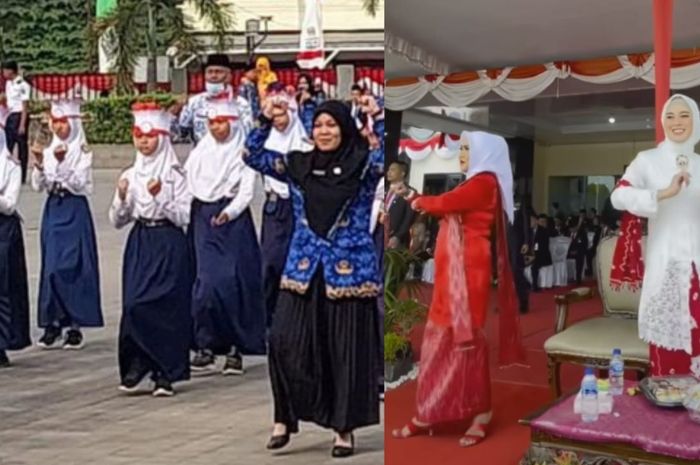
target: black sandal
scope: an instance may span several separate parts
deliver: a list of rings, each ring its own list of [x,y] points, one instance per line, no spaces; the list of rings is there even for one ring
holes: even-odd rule
[[[345,446],[334,445],[332,449],[332,454],[331,454],[333,458],[345,458],[350,457],[354,455],[354,435],[352,432],[350,436],[351,443],[351,447]]]

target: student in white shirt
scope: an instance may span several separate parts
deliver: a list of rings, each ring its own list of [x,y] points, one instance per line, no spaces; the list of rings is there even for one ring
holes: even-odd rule
[[[2,64],[2,73],[5,80],[5,91],[9,113],[5,126],[6,136],[6,145],[11,154],[14,152],[15,146],[17,146],[19,158],[21,165],[21,183],[26,183],[28,158],[28,102],[30,99],[30,86],[18,73],[18,66],[15,61],[9,61]]]
[[[53,138],[48,148],[33,154],[36,160],[32,176],[32,187],[36,192],[46,191],[48,195],[44,209],[41,226],[41,251],[42,255],[38,306],[38,325],[46,330],[38,344],[45,349],[54,348],[64,329],[69,328],[63,342],[63,349],[79,349],[83,347],[83,336],[79,328],[103,326],[100,292],[99,264],[94,224],[87,198],[92,192],[92,154],[87,145],[80,114],[80,102],[75,99],[52,102],[50,113]]]
[[[127,241],[123,263],[123,309],[119,337],[119,363],[121,382],[120,390],[129,393],[135,392],[141,382],[149,373],[155,384],[153,395],[157,397],[174,395],[172,383],[189,379],[189,354],[191,335],[190,301],[193,277],[189,246],[184,231],[189,221],[191,197],[187,190],[186,180],[170,141],[170,114],[158,107],[154,102],[134,104],[134,144],[137,150],[135,163],[120,176],[109,215],[111,223],[118,229],[134,222]]]
[[[11,365],[6,351],[20,350],[31,345],[29,326],[29,304],[26,263],[21,221],[16,211],[20,192],[21,182],[20,166],[12,157],[5,145],[5,133],[4,126],[7,115],[7,108],[0,104],[0,274],[5,275],[4,285],[0,287],[0,370]]]
[[[246,135],[237,104],[225,95],[209,102],[208,132],[191,153],[185,166],[189,190],[193,197],[190,232],[195,254],[196,276],[192,294],[192,311],[194,322],[195,344],[198,351],[191,363],[192,371],[208,371],[212,369],[217,355],[227,355],[222,374],[240,375],[244,373],[242,355],[263,355],[266,350],[265,337],[266,315],[264,307],[262,284],[261,254],[249,206],[253,198],[257,173],[245,164],[243,158]]]

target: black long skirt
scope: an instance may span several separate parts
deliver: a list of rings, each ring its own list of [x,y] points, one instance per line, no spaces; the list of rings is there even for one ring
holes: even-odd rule
[[[376,370],[378,313],[375,298],[359,298],[331,300],[326,297],[323,276],[319,270],[306,294],[302,295],[283,290],[280,294],[270,336],[269,363],[275,410],[275,422],[286,424],[290,433],[298,432],[298,421],[309,421],[342,433],[379,422],[379,406]]]
[[[261,245],[263,269],[263,277],[265,300],[267,315],[267,327],[271,326],[279,292],[281,279],[288,254],[293,228],[293,209],[291,200],[279,198],[275,200],[267,200],[265,204],[262,230]]]
[[[249,208],[237,218],[219,227],[212,226],[211,222],[229,203],[231,199],[223,199],[217,202],[205,203],[195,199],[192,205],[192,221],[191,225],[196,263],[196,276],[192,292],[192,313],[194,321],[195,346],[200,349],[207,349],[221,355],[226,354],[235,346],[243,355],[262,355],[266,353],[265,336],[266,313],[264,307],[262,283],[261,256],[252,216]]]
[[[119,363],[122,380],[127,373],[135,370],[144,375],[150,372],[155,378],[163,377],[172,382],[189,379],[189,350],[191,343],[192,327],[190,309],[190,300],[193,275],[185,232],[173,225],[150,227],[137,223],[130,232],[124,256],[123,277],[123,312],[120,326],[119,343]]]
[[[17,215],[0,215],[0,351],[11,350],[20,350],[31,345],[30,334],[28,286],[25,252],[21,222]]]

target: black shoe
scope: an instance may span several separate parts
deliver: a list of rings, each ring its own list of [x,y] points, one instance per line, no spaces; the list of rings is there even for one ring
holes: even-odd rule
[[[1,349],[0,354],[0,369],[10,367],[11,365],[10,361],[5,351]]]
[[[269,450],[277,450],[281,449],[287,445],[290,441],[290,434],[288,432],[282,435],[277,435],[271,436],[268,443],[266,447]]]
[[[331,454],[333,458],[345,458],[350,457],[354,455],[354,436],[355,435],[351,434],[351,447],[334,445],[332,449],[332,454]]]
[[[122,392],[129,393],[133,393],[137,391],[139,385],[145,376],[144,373],[133,368],[124,376],[121,384],[119,388]]]
[[[243,367],[243,363],[242,356],[238,353],[232,355],[227,355],[225,363],[221,373],[224,375],[242,375],[246,372]]]
[[[153,393],[153,397],[171,397],[175,395],[175,392],[170,382],[162,378],[158,380],[157,379]]]
[[[70,329],[67,333],[63,343],[63,350],[78,350],[82,349],[84,345],[82,333],[78,330],[74,329]]]
[[[201,350],[196,353],[190,364],[191,370],[198,372],[213,370],[216,362],[216,358],[212,352],[208,350]]]
[[[45,349],[53,349],[57,347],[56,342],[61,337],[62,333],[61,328],[50,326],[45,329],[44,333],[37,343],[40,348]]]

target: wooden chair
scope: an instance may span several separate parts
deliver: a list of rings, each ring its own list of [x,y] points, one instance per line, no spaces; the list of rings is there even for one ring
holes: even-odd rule
[[[570,308],[573,304],[592,299],[596,294],[596,290],[588,287],[575,289],[564,295],[555,296],[556,309],[555,334],[545,342],[545,350],[547,354],[550,386],[556,397],[561,396],[560,368],[562,363],[572,363],[606,370],[614,348],[621,348],[626,368],[636,370],[643,376],[649,369],[649,345],[638,337],[637,317],[640,295],[639,291],[633,292],[628,290],[614,291],[610,286],[609,281],[613,255],[618,236],[607,236],[600,241],[597,252],[596,277],[604,311],[604,316],[591,318],[568,326],[567,322]]]

